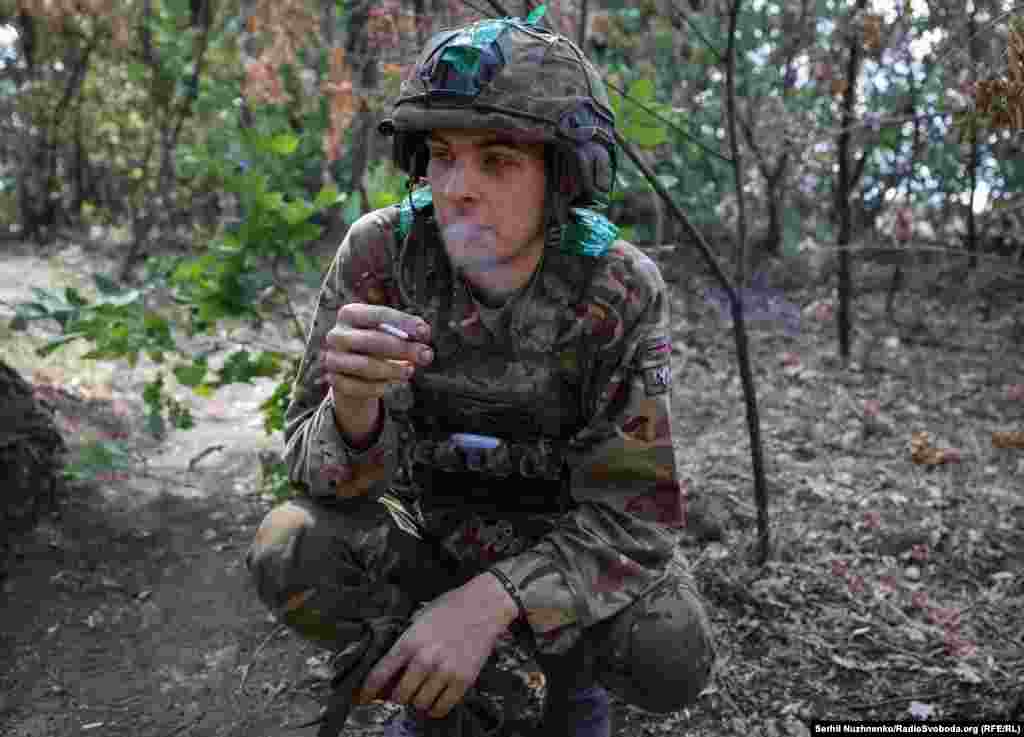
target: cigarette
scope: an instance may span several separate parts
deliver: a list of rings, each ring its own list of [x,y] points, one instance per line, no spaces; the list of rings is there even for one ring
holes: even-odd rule
[[[410,340],[410,335],[399,328],[387,323],[380,323],[380,328],[390,334],[403,340]]]

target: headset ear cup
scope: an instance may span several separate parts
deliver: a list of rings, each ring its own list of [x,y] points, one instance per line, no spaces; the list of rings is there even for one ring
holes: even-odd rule
[[[567,205],[574,203],[586,190],[586,183],[582,177],[583,173],[577,156],[565,150],[561,150],[557,156],[558,190]]]
[[[425,177],[429,155],[425,143],[425,136],[407,133],[395,133],[393,141],[392,158],[397,168],[405,172],[412,178],[418,178]]]
[[[424,142],[421,138],[417,143],[412,159],[411,175],[416,178],[424,178],[427,174],[427,167],[429,160],[429,152]]]
[[[392,143],[392,158],[395,166],[402,171],[408,171],[407,167],[408,163],[407,160],[406,141],[407,135],[403,133],[394,133]]]
[[[612,184],[612,161],[607,147],[597,141],[590,141],[580,147],[579,155],[581,167],[584,173],[582,178],[585,185],[585,197],[590,202],[607,199],[610,195]]]

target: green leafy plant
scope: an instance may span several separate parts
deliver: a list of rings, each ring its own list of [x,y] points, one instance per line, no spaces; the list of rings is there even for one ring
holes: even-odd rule
[[[655,100],[655,85],[651,79],[640,79],[631,83],[623,96],[614,89],[609,89],[609,94],[616,118],[616,127],[624,138],[643,147],[653,147],[668,141],[666,126],[656,116],[672,117],[671,109],[666,105],[659,103]]]
[[[272,189],[270,174],[253,168],[226,177],[226,187],[238,196],[247,215],[234,229],[224,228],[199,255],[174,260],[163,256],[147,262],[147,279],[141,288],[122,289],[106,276],[93,277],[100,297],[91,302],[71,286],[61,291],[33,289],[34,300],[16,305],[16,328],[34,320],[53,319],[63,333],[37,351],[43,357],[72,341],[83,338],[94,346],[84,358],[109,360],[124,359],[134,368],[141,353],[161,365],[171,353],[179,359],[172,369],[177,381],[206,397],[222,385],[280,375],[286,356],[279,352],[238,350],[229,355],[216,376],[210,376],[206,355],[192,356],[181,350],[175,339],[176,318],[171,314],[160,313],[146,306],[145,296],[157,288],[170,288],[176,302],[187,307],[189,335],[212,332],[221,319],[259,319],[256,303],[260,293],[274,282],[268,264],[275,259],[288,258],[298,271],[319,275],[319,267],[304,254],[308,243],[319,235],[322,227],[310,221],[314,216],[347,199],[332,186],[323,187],[312,200]],[[147,428],[157,437],[165,433],[167,423],[184,430],[195,424],[186,406],[165,394],[163,373],[145,387],[143,398],[148,409]],[[284,160],[295,152],[299,142],[294,135],[279,133],[271,135],[248,134],[245,139],[253,154]],[[280,386],[274,402],[266,406],[268,433],[283,426],[282,392]]]
[[[263,466],[261,478],[261,493],[270,495],[277,504],[295,497],[297,493],[297,486],[289,480],[287,467],[283,461],[277,461]]]
[[[132,459],[122,443],[107,441],[96,441],[85,445],[80,449],[74,461],[67,464],[61,469],[61,473],[70,481],[93,481],[112,480],[125,477],[131,470],[134,464]]]

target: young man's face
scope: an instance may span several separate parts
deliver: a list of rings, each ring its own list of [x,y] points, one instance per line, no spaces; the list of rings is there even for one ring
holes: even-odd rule
[[[435,214],[450,260],[468,274],[484,275],[495,270],[513,271],[528,264],[531,271],[544,245],[543,219],[545,184],[544,147],[538,143],[515,143],[500,131],[440,129],[431,132],[427,140],[430,156],[426,175],[432,189]]]

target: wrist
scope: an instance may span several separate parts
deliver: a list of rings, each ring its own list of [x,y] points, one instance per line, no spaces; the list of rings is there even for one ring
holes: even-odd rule
[[[374,444],[378,438],[383,425],[383,412],[380,399],[375,398],[364,402],[340,400],[332,396],[335,425],[347,443],[352,447],[359,450],[364,450]]]
[[[500,609],[504,624],[508,626],[517,620],[526,620],[526,611],[517,589],[511,581],[500,569],[490,568],[482,575],[489,579],[492,587],[498,589],[497,600],[501,602]]]

